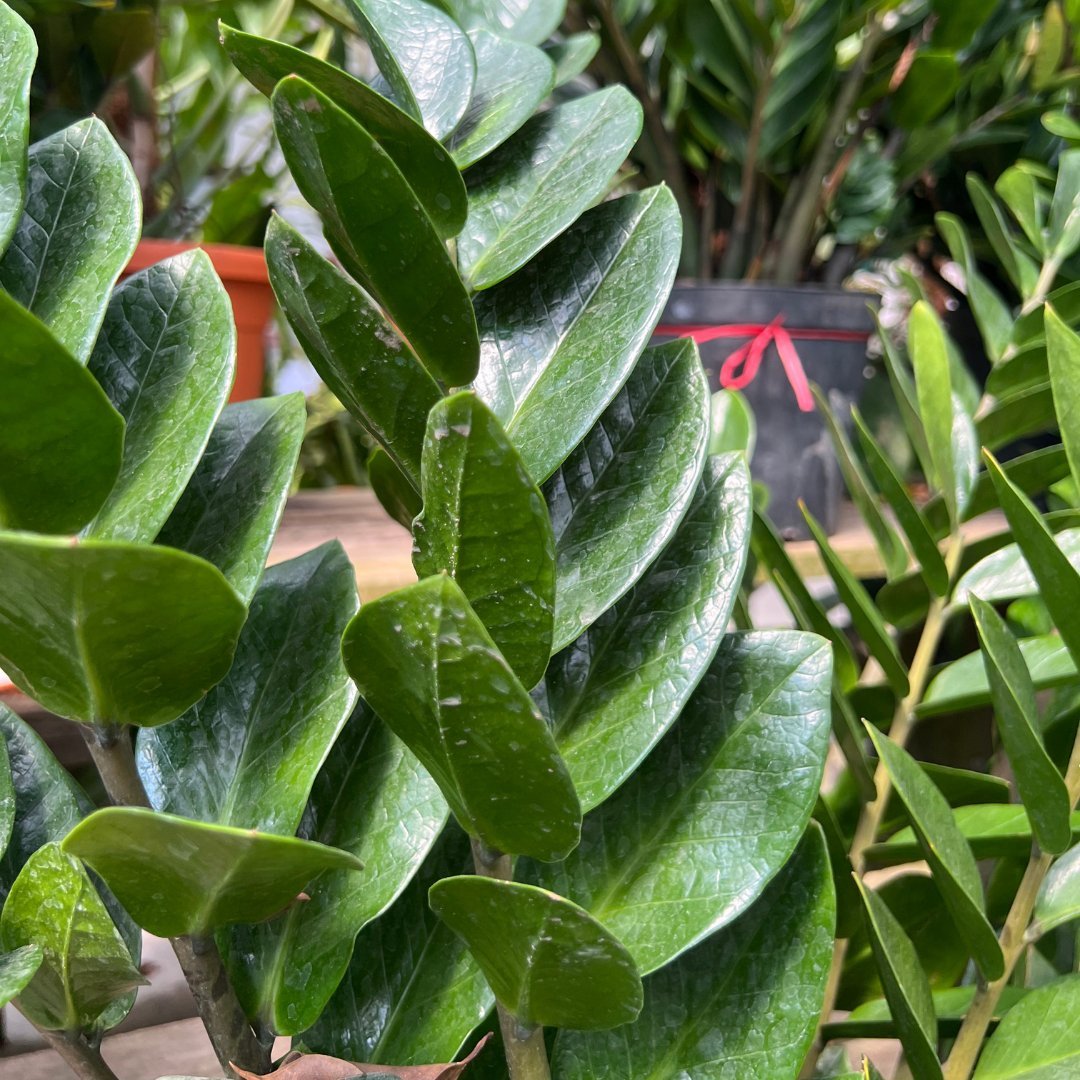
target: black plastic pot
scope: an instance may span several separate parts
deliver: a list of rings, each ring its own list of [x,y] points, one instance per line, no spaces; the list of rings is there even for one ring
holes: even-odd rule
[[[657,332],[658,341],[692,332],[700,338],[705,328],[738,325],[765,327],[781,316],[784,329],[789,333],[809,383],[816,383],[830,400],[836,415],[849,421],[851,404],[857,403],[869,374],[865,345],[875,326],[869,306],[877,300],[872,295],[812,286],[777,286],[740,283],[676,284]],[[769,345],[755,379],[742,391],[756,414],[758,437],[751,470],[754,478],[769,487],[769,515],[786,539],[804,538],[809,535],[797,502],[801,499],[828,531],[835,531],[843,489],[842,478],[821,413],[801,411],[774,344]],[[752,339],[749,335],[698,342],[711,390],[720,389],[720,369],[729,356]]]

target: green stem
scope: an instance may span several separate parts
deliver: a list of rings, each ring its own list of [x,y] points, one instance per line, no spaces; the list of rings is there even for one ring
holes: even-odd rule
[[[103,1059],[98,1048],[92,1045],[76,1032],[61,1032],[38,1029],[43,1038],[80,1080],[118,1080],[117,1076]]]
[[[119,805],[149,808],[150,804],[135,765],[130,729],[126,726],[106,725],[84,727],[84,736],[96,767],[111,801]]]
[[[525,1027],[501,1002],[497,1002],[497,1010],[509,1073],[509,1080],[551,1080],[543,1027]],[[471,842],[475,869],[478,875],[504,881],[513,881],[513,868],[510,856],[488,848],[480,841],[474,838]]]
[[[1021,317],[1030,314],[1044,303],[1048,294],[1051,290],[1060,268],[1060,260],[1051,256],[1044,263],[1037,278],[1032,296],[1023,305],[1020,312]]]

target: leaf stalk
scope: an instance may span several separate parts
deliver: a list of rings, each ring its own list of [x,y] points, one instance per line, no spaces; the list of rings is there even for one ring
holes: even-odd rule
[[[74,1032],[47,1031],[39,1028],[40,1034],[80,1080],[118,1080],[117,1076],[104,1060],[98,1047],[90,1044],[81,1034]]]

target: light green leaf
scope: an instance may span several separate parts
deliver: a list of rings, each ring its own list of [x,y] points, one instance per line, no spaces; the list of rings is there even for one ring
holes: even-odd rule
[[[120,472],[125,424],[95,380],[36,319],[0,290],[0,527],[49,532],[76,532],[98,512]]]
[[[560,1031],[553,1054],[554,1073],[564,1080],[664,1080],[678,1076],[704,1080],[750,1080],[796,1076],[806,1054],[820,1012],[831,955],[836,906],[828,860],[820,830],[812,827],[797,851],[755,904],[738,920],[645,981],[643,1010],[636,1023],[602,1035]]]
[[[0,1005],[7,1005],[24,990],[42,964],[44,953],[38,944],[30,944],[0,955]]]
[[[410,531],[413,521],[422,509],[422,501],[416,488],[381,447],[376,447],[370,453],[365,464],[369,483],[380,504],[390,517]]]
[[[1063,779],[1047,753],[1038,731],[1039,716],[1033,683],[1017,643],[1003,621],[988,603],[972,597],[971,610],[980,639],[988,681],[991,688],[997,727],[1010,762],[1021,798],[1028,811],[1040,848],[1052,854],[1059,854],[1067,848],[1071,839],[1069,820],[1071,801]]]
[[[936,482],[953,521],[959,520],[956,497],[956,476],[952,453],[953,427],[954,422],[951,381],[946,337],[934,311],[921,300],[912,308],[909,326],[909,344],[914,368],[919,412],[925,431]]]
[[[745,453],[748,461],[752,460],[757,438],[757,427],[753,412],[743,395],[737,390],[722,389],[712,393],[710,411],[710,433],[709,454],[718,454],[734,451]]]
[[[1033,259],[1015,241],[997,201],[983,179],[973,172],[966,177],[967,189],[984,234],[1013,284],[1023,297],[1027,297],[1033,292],[1038,276],[1038,267]]]
[[[1057,260],[1065,260],[1072,256],[1080,245],[1080,149],[1074,148],[1061,153],[1057,161],[1057,175],[1046,231],[1047,243],[1053,257]]]
[[[236,337],[230,300],[204,251],[179,254],[129,278],[114,291],[88,367],[126,422],[123,461],[117,483],[86,532],[96,538],[150,542],[157,536],[196,467],[233,382]]]
[[[453,15],[457,22],[468,29],[483,27],[508,39],[538,45],[547,40],[557,29],[562,20],[565,9],[565,0],[440,0],[440,4]]]
[[[417,120],[437,139],[443,139],[454,130],[465,114],[476,78],[477,61],[467,35],[447,15],[422,0],[350,0],[350,5],[360,31],[366,40],[384,78],[404,110]]]
[[[439,402],[430,412],[423,454],[423,512],[413,521],[413,564],[420,578],[446,573],[455,580],[499,650],[527,690],[542,678],[550,655],[555,597],[555,541],[545,501],[495,416],[473,393],[463,392]]]
[[[1054,429],[1056,425],[1053,400],[1049,384],[1044,383],[1026,388],[1001,400],[980,415],[976,428],[979,443],[987,449],[993,450],[1025,437]]]
[[[878,998],[860,1005],[846,1020],[829,1023],[826,1030],[831,1038],[895,1038],[896,1030],[887,1001]],[[964,1017],[971,1007],[977,988],[974,984],[934,990],[932,995],[934,1008],[937,1016],[939,1035],[952,1036],[958,1031]],[[1015,986],[1004,986],[993,1015],[995,1023],[1028,993],[1027,989]]]
[[[0,920],[0,942],[6,951],[38,945],[42,955],[40,966],[19,997],[19,1007],[33,1023],[46,1030],[77,1030],[93,1026],[110,1005],[147,981],[133,965],[127,947],[85,870],[54,843],[48,843],[30,856],[10,890]]]
[[[443,576],[421,581],[365,605],[347,629],[342,645],[346,666],[366,700],[431,772],[463,828],[495,850],[547,859],[561,858],[578,843],[581,810],[570,777],[544,721],[453,579]]]
[[[417,206],[416,195],[396,165],[366,129],[311,85],[292,75],[280,82],[272,97],[275,128],[284,156],[304,196],[322,216],[327,235],[346,270],[371,291],[432,373],[453,385],[466,385],[477,374],[478,342],[474,313],[463,284],[430,218]]]
[[[642,983],[634,962],[625,947],[600,923],[576,904],[551,892],[525,884],[470,875],[443,879],[431,887],[428,898],[434,912],[456,933],[463,938],[482,969],[498,1001],[524,1025],[591,1030],[616,1027],[634,1021],[642,1007]]]
[[[1018,544],[1013,543],[1004,546],[986,556],[964,573],[958,582],[953,597],[954,603],[964,604],[973,596],[988,601],[996,602],[1039,595],[1039,586]],[[1055,535],[1057,546],[1075,569],[1080,570],[1080,528],[1063,529]]]
[[[47,325],[59,342],[79,360],[86,362],[108,304],[111,287],[130,259],[140,235],[140,193],[130,163],[101,120],[91,117],[33,144],[29,153],[26,201],[22,217],[0,264],[0,287]]]
[[[269,568],[254,595],[229,673],[204,698],[173,723],[140,733],[137,754],[140,774],[153,808],[169,813],[230,826],[290,835],[296,832],[316,774],[354,705],[356,694],[341,659],[337,642],[358,607],[354,569],[340,544],[332,540],[310,552]]]
[[[363,870],[360,861],[349,853],[315,843],[243,829],[207,824],[135,807],[109,807],[95,812],[76,825],[63,842],[62,850],[85,861],[102,878],[138,924],[157,936],[170,937],[202,933],[235,922],[257,922],[281,912],[320,871],[335,869]]]
[[[631,591],[593,623],[588,631],[552,659],[544,689],[556,740],[586,811],[601,803],[631,774],[679,715],[715,655],[728,624],[745,565],[750,525],[750,480],[742,456],[731,454],[709,460],[694,500],[672,540]]]
[[[625,88],[616,85],[558,105],[532,118],[519,132],[471,170],[468,177],[469,215],[458,241],[458,255],[461,272],[474,290],[490,288],[524,265],[602,195],[641,131],[641,108]]]
[[[35,36],[28,24],[5,4],[0,10],[0,95],[6,104],[5,113],[0,122],[0,253],[6,248],[12,237],[22,213],[26,191],[30,83],[38,52]]]
[[[302,393],[227,404],[213,429],[207,447],[187,487],[159,535],[157,543],[184,550],[215,565],[245,602],[249,601],[260,578],[285,505],[305,429],[306,411]]]
[[[1073,481],[1080,484],[1080,432],[1075,421],[1080,414],[1080,337],[1061,320],[1048,303],[1045,308],[1045,322],[1047,342],[1047,358],[1052,385],[1055,411],[1058,417],[1060,434],[1069,462]]]
[[[0,579],[6,583],[0,594],[0,664],[22,690],[53,712],[87,724],[152,726],[173,720],[208,691],[227,672],[245,614],[244,604],[216,569],[204,561],[171,549],[106,541],[79,541],[0,533]]]
[[[475,387],[503,424],[533,477],[540,483],[547,479],[583,439],[628,377],[659,318],[677,268],[680,249],[680,218],[674,199],[666,188],[658,187],[604,203],[586,213],[544,252],[505,284],[475,297],[481,340],[481,361]],[[621,314],[616,322],[609,317],[614,309]]]
[[[867,730],[899,796],[903,801],[924,854],[956,928],[984,976],[991,980],[1000,977],[1004,969],[1004,962],[997,938],[984,913],[985,904],[982,883],[974,857],[963,834],[956,825],[947,800],[906,751],[867,725]]]
[[[747,910],[794,851],[814,807],[828,743],[831,658],[827,642],[809,633],[779,631],[728,635],[674,727],[625,784],[584,822],[581,846],[563,863],[551,866],[531,865],[521,876],[576,899],[624,942],[644,973],[658,969]],[[766,778],[783,774],[785,784],[766,783]],[[656,919],[657,905],[664,906],[665,919]]]
[[[1044,257],[1047,252],[1044,232],[1046,205],[1035,177],[1027,170],[1015,165],[1005,170],[994,184],[995,191],[1005,203],[1039,255]]]
[[[1044,880],[1039,892],[1034,912],[1034,920],[1029,933],[1033,936],[1040,936],[1057,927],[1080,917],[1080,845],[1067,852],[1053,864]]]
[[[639,580],[677,529],[694,496],[703,470],[709,436],[709,396],[695,344],[677,340],[648,350],[592,430],[544,486],[555,537],[558,580],[555,596],[554,649],[570,644]]]

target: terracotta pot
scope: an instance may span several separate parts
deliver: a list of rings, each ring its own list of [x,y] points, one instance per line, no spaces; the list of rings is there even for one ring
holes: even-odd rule
[[[209,256],[230,297],[237,329],[237,371],[230,401],[246,400],[263,396],[264,364],[264,334],[271,316],[274,300],[263,251],[258,248],[221,244],[204,244],[147,238],[140,242],[126,270],[126,274],[135,273],[180,252],[201,247]]]

